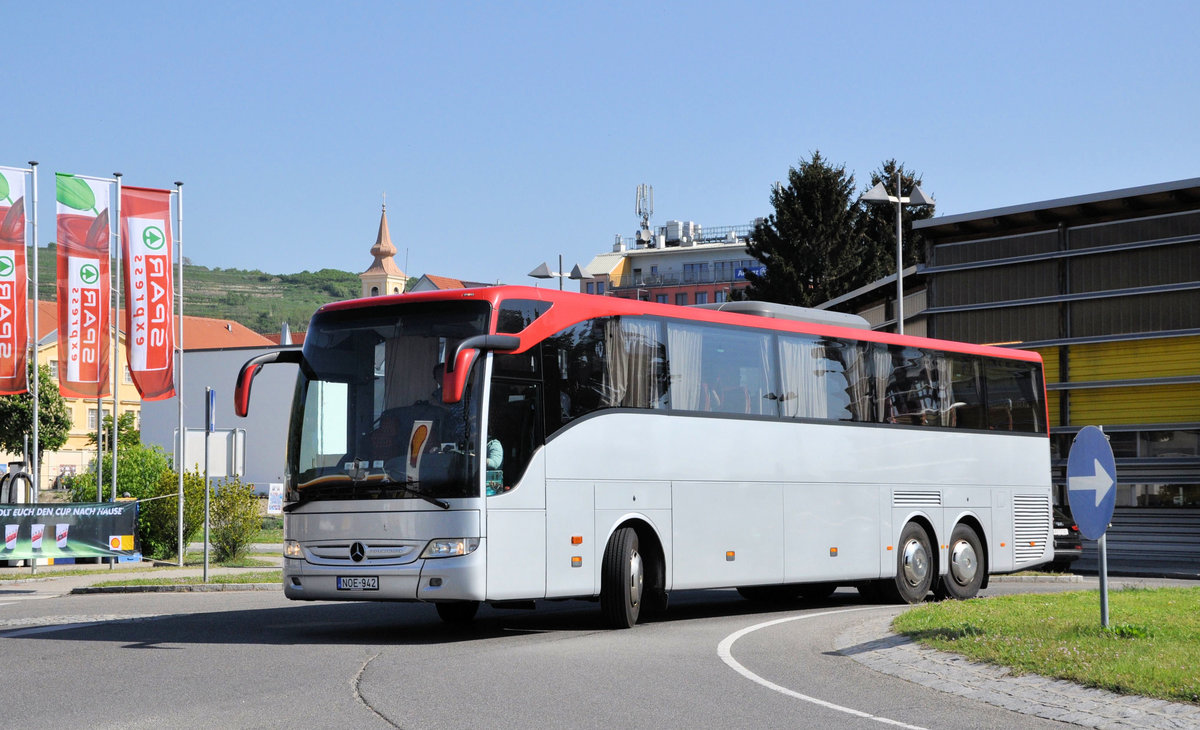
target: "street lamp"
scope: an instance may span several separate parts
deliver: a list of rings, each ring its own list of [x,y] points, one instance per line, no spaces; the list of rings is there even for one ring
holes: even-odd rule
[[[896,227],[897,237],[896,254],[897,270],[896,274],[897,294],[896,312],[897,316],[897,334],[903,334],[903,282],[902,231],[902,209],[905,204],[916,206],[934,205],[934,200],[926,195],[919,187],[914,185],[911,195],[903,198],[901,187],[903,176],[898,168],[895,173],[897,184],[897,193],[894,197],[888,193],[882,180],[862,196],[862,200],[872,203],[895,203],[897,207]]]
[[[558,278],[559,282],[559,291],[563,290],[563,278],[568,278],[574,280],[594,279],[595,277],[582,270],[577,263],[570,272],[563,271],[562,257],[561,253],[558,258],[558,271],[551,271],[547,263],[544,262],[527,275],[533,278],[544,279]]]

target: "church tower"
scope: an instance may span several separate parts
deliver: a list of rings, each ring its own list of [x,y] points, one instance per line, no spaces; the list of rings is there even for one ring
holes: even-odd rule
[[[363,283],[362,290],[362,297],[404,293],[408,277],[397,266],[393,259],[397,251],[391,241],[386,214],[386,203],[384,203],[376,242],[370,250],[374,260],[370,267],[359,275]]]

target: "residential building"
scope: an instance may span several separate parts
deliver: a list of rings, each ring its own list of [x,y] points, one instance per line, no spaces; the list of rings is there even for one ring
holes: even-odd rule
[[[421,276],[409,291],[414,292],[430,291],[451,289],[474,288],[490,286],[490,284],[479,282],[474,282],[462,280],[455,278],[426,274]]]
[[[684,305],[722,302],[730,298],[732,292],[747,287],[746,270],[761,270],[761,264],[746,252],[751,225],[718,227],[705,229],[693,222],[671,221],[654,231],[645,229],[632,237],[616,237],[612,251],[597,255],[584,270],[594,278],[581,282],[580,292]]]

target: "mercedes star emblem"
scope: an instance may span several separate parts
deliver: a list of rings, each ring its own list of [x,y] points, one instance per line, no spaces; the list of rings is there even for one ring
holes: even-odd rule
[[[351,560],[355,562],[360,562],[364,559],[366,550],[364,545],[360,542],[355,542],[350,547],[349,551]]]

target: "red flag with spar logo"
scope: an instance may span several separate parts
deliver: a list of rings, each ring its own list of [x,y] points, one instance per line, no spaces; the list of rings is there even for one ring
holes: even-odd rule
[[[164,190],[122,186],[120,203],[123,259],[125,287],[125,326],[128,361],[133,381],[144,400],[159,400],[174,397],[173,372],[174,324],[172,262],[172,241],[170,225],[170,191]]]
[[[0,395],[27,393],[27,353],[28,349],[26,248],[25,223],[25,171],[0,167]]]
[[[57,226],[57,284],[59,385],[63,396],[89,398],[109,395],[110,319],[110,233],[109,211],[112,182],[61,173],[56,173]]]

